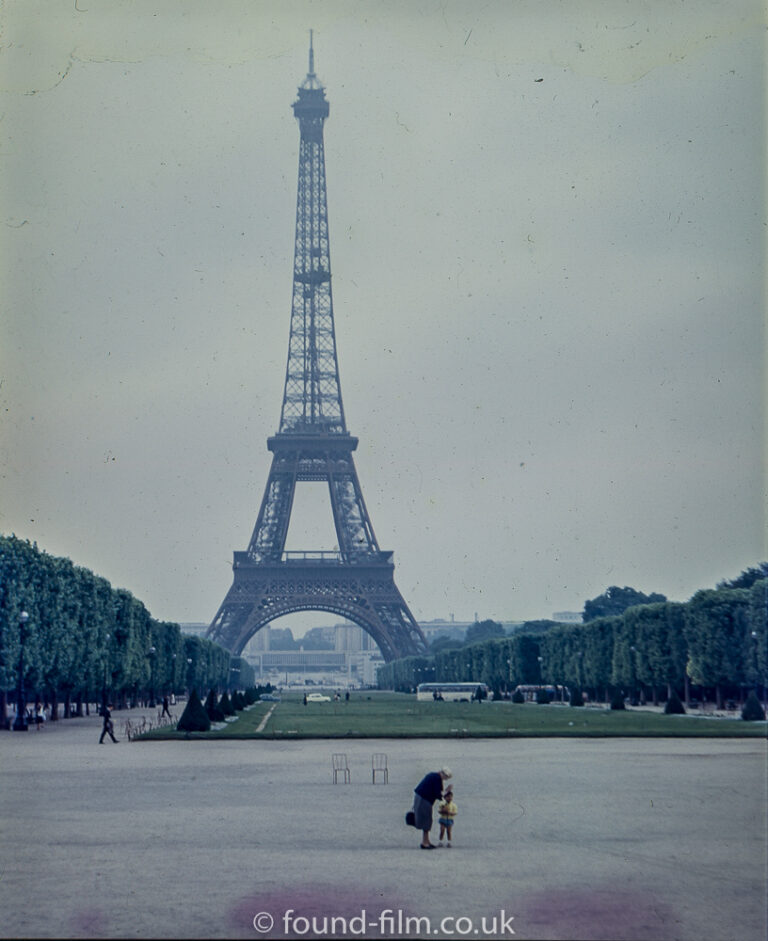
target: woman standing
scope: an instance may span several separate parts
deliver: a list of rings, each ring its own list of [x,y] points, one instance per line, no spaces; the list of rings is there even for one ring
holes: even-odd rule
[[[452,772],[444,766],[439,772],[431,772],[425,776],[415,789],[413,809],[415,818],[415,827],[421,830],[423,834],[420,849],[437,849],[436,845],[432,844],[429,837],[433,822],[432,812],[434,802],[442,798],[444,782],[452,777]]]

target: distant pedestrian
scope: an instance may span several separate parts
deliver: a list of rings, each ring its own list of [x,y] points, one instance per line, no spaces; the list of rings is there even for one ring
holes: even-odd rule
[[[422,830],[422,840],[420,845],[421,849],[437,849],[436,845],[430,842],[430,833],[433,822],[433,803],[442,798],[444,782],[452,777],[452,772],[444,766],[439,772],[431,772],[425,776],[415,789],[413,809],[415,828]]]
[[[303,705],[306,706],[308,702],[306,693],[304,693],[303,698]]]
[[[42,727],[45,720],[45,716],[43,706],[41,702],[37,701],[35,705],[35,712],[34,717],[37,731],[40,731]]]
[[[113,708],[111,703],[109,706],[105,706],[102,711],[103,725],[101,736],[100,735],[99,743],[104,743],[104,738],[107,733],[115,744],[118,740],[114,737],[114,727],[112,722],[110,709]]]
[[[161,717],[167,715],[170,720],[171,714],[169,710],[169,700],[167,695],[163,697],[162,706],[162,710]]]

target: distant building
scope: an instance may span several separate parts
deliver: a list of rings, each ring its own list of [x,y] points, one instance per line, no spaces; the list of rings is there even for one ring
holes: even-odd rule
[[[458,622],[454,620],[435,619],[428,621],[420,621],[419,625],[428,643],[430,643],[439,637],[446,637],[451,640],[456,640],[463,641],[468,628],[475,622]]]
[[[333,637],[334,649],[338,651],[355,652],[366,650],[379,650],[371,636],[359,626],[346,622],[335,625],[333,629],[334,633]]]
[[[207,631],[209,626],[209,622],[186,622],[179,624],[180,629],[183,634],[186,634],[200,636],[204,636]]]
[[[562,612],[556,612],[552,614],[552,619],[559,622],[572,623],[581,623],[583,618],[582,612],[564,611]]]

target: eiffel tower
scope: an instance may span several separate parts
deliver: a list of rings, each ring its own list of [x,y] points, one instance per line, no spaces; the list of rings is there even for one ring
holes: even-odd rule
[[[234,552],[233,583],[205,635],[237,655],[256,632],[278,617],[300,611],[326,611],[347,619],[369,632],[387,661],[426,651],[426,640],[394,582],[393,552],[380,550],[363,498],[353,459],[358,440],[347,432],[341,396],[333,316],[323,132],[330,105],[314,70],[314,52],[310,34],[309,70],[292,107],[300,128],[300,142],[291,324],[284,393],[278,433],[268,438],[267,447],[274,456],[257,520],[247,551]],[[297,482],[327,481],[339,551],[285,552],[285,544]]]

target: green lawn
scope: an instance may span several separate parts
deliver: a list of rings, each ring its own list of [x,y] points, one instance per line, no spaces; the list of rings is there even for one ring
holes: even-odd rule
[[[250,738],[263,739],[362,737],[425,737],[498,736],[543,737],[554,736],[577,737],[767,737],[768,727],[765,722],[746,722],[738,718],[707,718],[695,716],[671,716],[640,710],[612,711],[606,707],[575,708],[565,705],[458,702],[418,702],[413,695],[368,691],[352,693],[349,701],[303,704],[301,694],[288,693],[280,703],[259,703],[222,729],[204,733],[195,733],[194,738]],[[147,739],[185,738],[185,734],[161,728],[148,734]],[[256,730],[271,706],[275,706],[263,731],[257,734]]]

